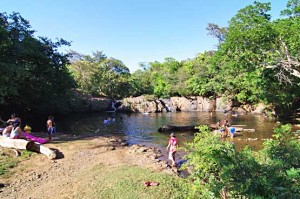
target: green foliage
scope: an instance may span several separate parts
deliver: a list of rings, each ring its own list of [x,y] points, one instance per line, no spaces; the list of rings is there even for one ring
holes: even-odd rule
[[[294,17],[299,17],[300,15],[300,1],[298,0],[289,0],[287,3],[287,9],[284,10],[280,13],[283,15]]]
[[[218,95],[219,87],[218,89],[219,84],[219,80],[215,78],[219,72],[211,65],[212,63],[212,58],[214,54],[213,52],[207,52],[203,53],[199,53],[195,58],[196,59],[189,60],[183,63],[183,66],[185,70],[188,74],[190,74],[187,79],[185,83],[186,83],[186,87],[190,95],[198,95],[207,97],[214,96]]]
[[[145,70],[140,70],[140,69],[131,74],[129,81],[131,86],[129,87],[131,88],[129,93],[133,96],[138,96],[146,94],[153,94],[153,86],[151,85],[150,72]]]
[[[9,175],[9,173],[10,169],[14,168],[17,164],[18,163],[18,159],[15,158],[8,155],[2,154],[0,156],[0,176],[4,176],[5,177]]]
[[[184,86],[184,74],[180,73],[182,70],[182,64],[173,58],[165,58],[165,61],[162,63],[155,61],[157,62],[150,62],[149,65],[149,69],[151,77],[151,84],[153,88],[153,93],[158,97],[168,97],[173,96],[180,95],[183,90],[185,89]]]
[[[54,42],[44,37],[34,38],[34,33],[28,21],[23,18],[17,13],[9,15],[5,13],[0,13],[0,72],[2,75],[0,81],[0,105],[2,109],[7,109],[22,110],[29,110],[43,112],[65,112],[68,106],[68,92],[73,85],[73,81],[68,72],[66,65],[68,62],[67,55],[58,52],[58,48],[64,45],[70,45],[65,40],[61,39]]]
[[[32,151],[24,150],[23,152],[22,150],[21,157],[27,159],[33,155],[34,153]]]
[[[193,172],[190,177],[194,181],[189,189],[189,197],[196,198],[203,195],[205,199],[210,197],[214,198],[218,197],[221,191],[225,185],[223,177],[227,177],[226,176],[228,172],[234,165],[234,160],[235,153],[234,146],[228,142],[222,142],[219,137],[210,134],[209,128],[206,126],[200,126],[199,131],[195,136],[193,142],[187,144],[187,148],[188,154],[186,158],[188,159],[188,164],[193,167]]]
[[[94,56],[82,56],[78,53],[73,51],[72,53],[73,57],[78,57],[68,67],[77,84],[78,88],[85,94],[91,94],[95,96],[103,95],[113,99],[117,99],[131,95],[127,92],[130,90],[131,86],[129,69],[119,60],[112,58],[108,58],[101,52],[97,52],[92,55]]]
[[[186,149],[189,152],[187,156],[188,162],[188,166],[192,166],[193,170],[190,179],[192,180],[190,186],[186,187],[190,198],[215,198],[229,196],[233,198],[298,198],[300,194],[299,182],[300,178],[300,144],[292,132],[290,125],[282,125],[274,129],[274,140],[266,141],[262,150],[257,152],[253,152],[247,147],[240,151],[236,152],[233,145],[227,141],[223,141],[218,137],[210,134],[207,126],[200,126],[200,133],[197,133],[192,143],[188,144]]]

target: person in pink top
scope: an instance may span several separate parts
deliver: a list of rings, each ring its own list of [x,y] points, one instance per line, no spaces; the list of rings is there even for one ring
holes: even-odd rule
[[[179,146],[178,141],[174,133],[171,133],[170,136],[169,142],[167,148],[167,149],[169,152],[169,160],[173,161],[172,162],[172,166],[176,166],[175,157],[176,150],[178,147]]]

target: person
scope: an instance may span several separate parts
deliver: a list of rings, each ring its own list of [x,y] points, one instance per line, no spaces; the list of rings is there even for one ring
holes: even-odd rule
[[[229,130],[230,134],[230,138],[234,138],[235,136],[235,131],[236,131],[235,127],[230,127]]]
[[[230,126],[229,123],[230,122],[226,119],[224,119],[220,124],[220,130],[222,134],[221,135],[222,138],[227,138],[225,137],[230,136],[229,133],[228,127]]]
[[[13,124],[16,122],[18,122],[18,127],[21,127],[21,119],[15,116],[17,115],[14,113],[12,113],[11,116],[12,117],[5,122],[7,125],[3,131],[2,134],[5,137],[10,137],[11,132],[13,128]]]
[[[18,121],[19,127],[21,127],[21,119],[19,117],[18,118],[14,112],[13,114],[12,112],[11,117],[8,121],[7,119],[7,124],[13,125],[12,124],[16,121]]]
[[[17,120],[12,124],[13,126],[10,134],[10,138],[13,139],[20,139],[22,134],[22,129],[20,127],[20,122]]]
[[[47,122],[47,131],[49,139],[50,142],[53,138],[53,136],[56,132],[54,117],[53,116],[49,116]]]
[[[105,119],[103,123],[105,123],[106,124],[111,122],[113,120],[109,117]]]
[[[167,149],[169,152],[169,160],[173,161],[172,162],[172,166],[176,166],[175,155],[177,147],[178,149],[179,144],[177,139],[174,133],[172,133],[171,132],[170,137],[168,144]]]

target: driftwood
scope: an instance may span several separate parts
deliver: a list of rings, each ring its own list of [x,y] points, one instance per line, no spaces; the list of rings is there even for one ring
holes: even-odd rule
[[[196,126],[179,126],[167,125],[162,127],[161,126],[158,130],[159,132],[163,132],[178,131],[197,131],[196,127],[195,129]]]
[[[11,139],[6,137],[0,136],[0,146],[10,148],[26,150],[37,152],[41,153],[45,155],[50,159],[55,159],[56,157],[56,153],[52,150],[40,144],[36,143],[32,141],[28,141],[23,139]]]
[[[37,143],[34,143],[34,145],[32,151],[38,152],[43,154],[47,156],[50,159],[54,159],[56,158],[56,154],[55,151],[51,150],[50,148],[46,147],[41,144]]]
[[[29,141],[22,139],[11,139],[6,137],[0,136],[0,146],[10,148],[26,150],[32,150],[35,143],[31,141]]]

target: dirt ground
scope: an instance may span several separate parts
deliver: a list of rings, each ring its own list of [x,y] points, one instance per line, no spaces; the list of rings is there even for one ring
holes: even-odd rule
[[[44,154],[34,154],[27,160],[21,162],[14,169],[14,173],[10,178],[4,179],[0,177],[0,182],[2,189],[0,186],[0,198],[26,198],[30,199],[41,198],[74,198],[74,193],[79,194],[79,198],[81,198],[78,190],[92,191],[90,186],[93,182],[92,176],[87,176],[90,171],[99,172],[94,169],[102,167],[101,174],[105,175],[107,169],[120,166],[139,166],[153,170],[171,174],[176,175],[176,168],[170,168],[165,161],[159,160],[162,155],[160,151],[154,148],[136,145],[129,146],[121,139],[117,137],[100,137],[76,138],[59,138],[44,145],[56,151],[57,157],[55,160],[49,160]]]

